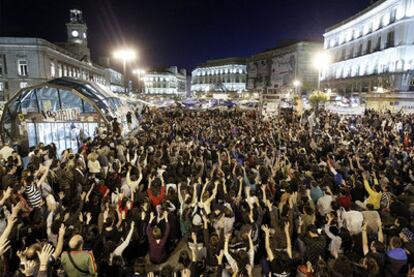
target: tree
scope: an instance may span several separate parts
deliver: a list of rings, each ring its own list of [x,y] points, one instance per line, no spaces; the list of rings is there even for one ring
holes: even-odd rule
[[[314,91],[309,97],[309,101],[312,107],[317,111],[319,110],[321,104],[323,104],[329,100],[329,98],[327,94],[321,91]]]

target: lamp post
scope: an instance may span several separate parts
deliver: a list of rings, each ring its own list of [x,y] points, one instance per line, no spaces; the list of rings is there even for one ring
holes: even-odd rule
[[[129,62],[135,59],[136,58],[136,54],[134,50],[126,48],[122,48],[124,49],[119,49],[115,51],[113,55],[114,57],[115,58],[122,61],[123,63],[124,85],[124,93],[127,94],[127,62]]]
[[[141,78],[146,72],[145,70],[137,68],[138,69],[134,69],[132,73],[136,75],[137,75],[138,81],[137,86],[138,84],[138,93],[141,93],[142,91],[141,82]]]
[[[319,92],[320,89],[320,85],[321,73],[324,68],[330,63],[330,56],[325,52],[319,52],[314,58],[313,63],[314,67],[318,70],[318,84],[317,88]]]
[[[295,93],[298,94],[298,88],[300,87],[301,83],[299,80],[294,80],[293,83],[293,85],[295,89]]]

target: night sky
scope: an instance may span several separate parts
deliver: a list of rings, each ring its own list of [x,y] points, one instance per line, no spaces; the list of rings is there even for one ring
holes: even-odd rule
[[[69,9],[74,7],[82,9],[88,26],[89,44],[94,60],[99,56],[108,56],[117,46],[125,44],[136,47],[139,51],[138,65],[146,67],[158,67],[170,65],[176,65],[190,69],[208,59],[237,56],[247,56],[276,46],[287,41],[298,40],[322,41],[322,35],[325,29],[354,14],[368,6],[370,0],[144,0],[0,0],[0,35],[41,37],[52,42],[66,41],[65,23],[69,21]]]

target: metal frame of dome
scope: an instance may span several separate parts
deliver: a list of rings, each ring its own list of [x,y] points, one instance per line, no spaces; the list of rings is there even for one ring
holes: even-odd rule
[[[15,119],[15,117],[11,116],[10,105],[14,104],[19,96],[20,97],[24,98],[37,89],[46,88],[53,88],[59,91],[60,90],[66,91],[72,93],[93,107],[96,112],[106,125],[110,124],[107,118],[108,113],[113,115],[116,111],[117,105],[121,103],[118,97],[110,91],[98,86],[93,83],[65,77],[66,78],[58,78],[33,86],[20,89],[5,105],[0,121],[1,138],[4,143],[6,134],[11,140],[15,139],[7,132],[5,126],[4,128],[6,113],[10,118]],[[20,102],[13,112],[17,112],[21,111],[22,100]]]

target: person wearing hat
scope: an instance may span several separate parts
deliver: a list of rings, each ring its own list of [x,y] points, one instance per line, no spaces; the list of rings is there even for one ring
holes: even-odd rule
[[[69,242],[69,246],[70,250],[62,253],[61,258],[62,265],[64,269],[66,276],[71,277],[93,277],[97,276],[97,268],[93,254],[91,251],[83,251],[83,237],[80,235],[74,235]]]

